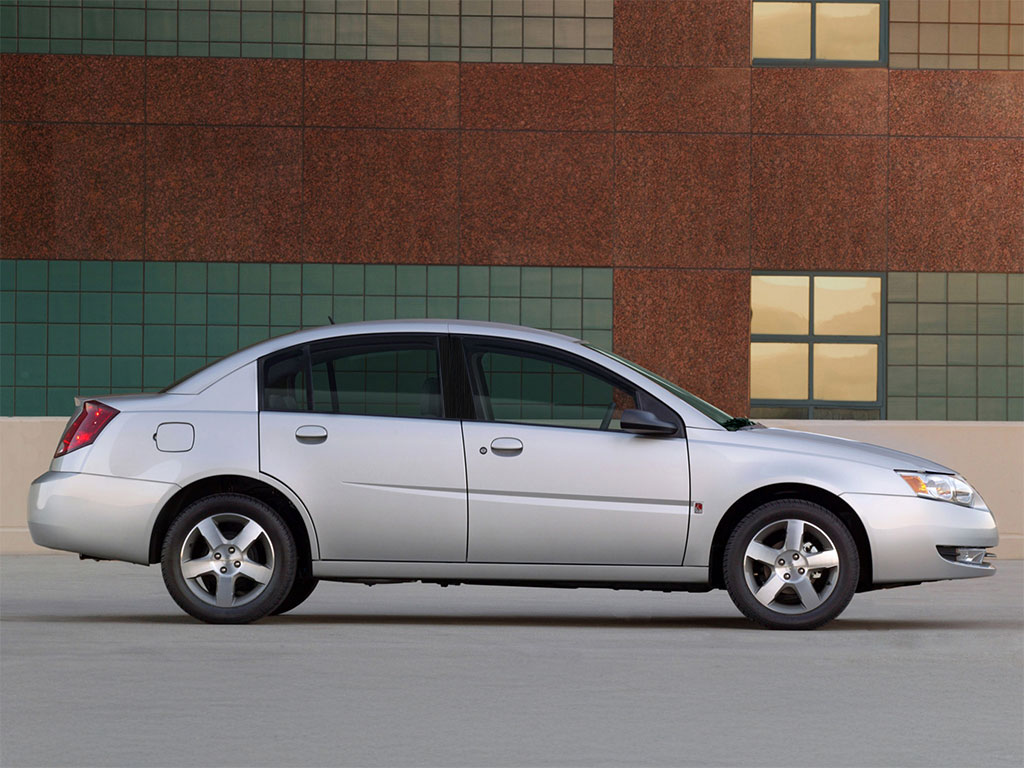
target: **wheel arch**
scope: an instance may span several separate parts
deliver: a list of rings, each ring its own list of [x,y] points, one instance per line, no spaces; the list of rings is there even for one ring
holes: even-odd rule
[[[152,530],[149,548],[149,563],[159,563],[164,538],[173,521],[182,510],[201,498],[220,493],[237,493],[252,497],[267,504],[280,513],[294,535],[300,558],[300,570],[309,569],[316,552],[315,531],[304,514],[285,492],[264,480],[242,475],[227,474],[203,477],[184,486],[168,500],[158,514]]]
[[[743,518],[750,512],[765,503],[781,499],[798,499],[818,504],[838,516],[849,530],[856,544],[861,567],[857,592],[871,590],[873,582],[872,575],[873,571],[871,547],[864,525],[853,508],[840,497],[831,492],[815,486],[796,483],[782,483],[762,487],[751,491],[734,502],[720,520],[713,536],[709,561],[709,574],[712,585],[719,588],[725,588],[723,572],[724,550],[730,534]]]

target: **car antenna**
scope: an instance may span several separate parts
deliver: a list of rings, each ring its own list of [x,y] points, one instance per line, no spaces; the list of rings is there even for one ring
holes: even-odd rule
[[[329,324],[332,325],[336,324],[335,323],[332,316],[330,315],[328,315]]]

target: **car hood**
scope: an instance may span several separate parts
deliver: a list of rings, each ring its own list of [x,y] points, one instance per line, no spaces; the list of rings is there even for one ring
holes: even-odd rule
[[[948,473],[956,472],[934,461],[911,454],[863,442],[813,433],[777,428],[752,428],[739,430],[732,434],[736,439],[756,448],[767,450],[826,457],[862,463],[885,468]]]

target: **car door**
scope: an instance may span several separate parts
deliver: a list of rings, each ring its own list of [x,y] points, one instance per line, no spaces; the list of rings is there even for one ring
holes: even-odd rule
[[[428,334],[351,337],[289,349],[261,360],[260,469],[289,486],[305,504],[315,525],[322,559],[397,561],[464,561],[466,553],[467,513],[465,468],[460,421],[445,418],[438,336]]]
[[[468,336],[461,339],[477,419],[463,422],[469,494],[469,561],[504,563],[681,565],[690,513],[687,444],[683,431],[671,438],[643,437],[621,431],[619,418],[623,409],[641,407],[682,424],[678,416],[646,393],[582,358],[542,345]]]

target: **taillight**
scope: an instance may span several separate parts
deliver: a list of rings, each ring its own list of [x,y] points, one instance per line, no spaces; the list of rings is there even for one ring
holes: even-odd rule
[[[79,448],[92,444],[106,425],[119,413],[117,409],[95,400],[90,400],[83,404],[82,410],[65,431],[55,453],[54,458],[62,456]]]

